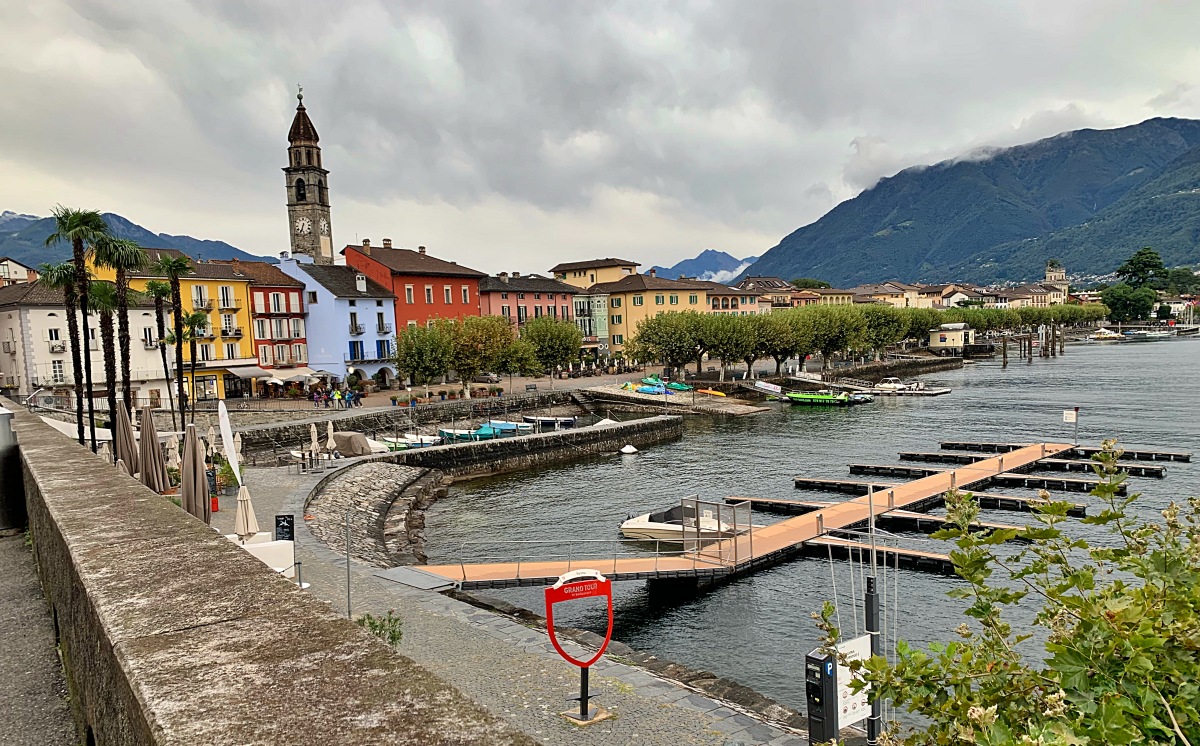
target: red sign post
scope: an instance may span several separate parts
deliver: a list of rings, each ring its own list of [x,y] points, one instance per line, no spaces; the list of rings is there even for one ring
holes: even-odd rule
[[[561,576],[554,585],[545,589],[545,603],[548,634],[555,649],[567,661],[580,668],[580,706],[578,722],[591,722],[595,716],[594,708],[589,707],[588,677],[589,667],[599,660],[606,650],[611,639],[613,623],[612,582],[596,570],[582,569],[569,572]],[[603,596],[607,604],[607,626],[603,643],[593,656],[585,661],[576,659],[565,651],[556,635],[554,619],[554,606],[562,602]]]

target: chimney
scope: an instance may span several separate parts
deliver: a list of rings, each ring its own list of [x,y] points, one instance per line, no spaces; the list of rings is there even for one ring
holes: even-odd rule
[[[364,254],[370,256],[371,252],[370,238],[363,238],[362,241],[362,245],[361,249]]]
[[[389,238],[383,238],[383,248],[388,249],[392,249],[392,240]]]
[[[648,276],[652,277],[656,277],[656,271],[653,267],[647,272]]]
[[[281,262],[287,261],[290,257],[290,251],[280,251],[279,256]]]
[[[424,246],[418,246],[418,250],[419,254],[424,255],[426,254],[426,247]]]
[[[520,278],[520,273],[515,271],[512,273],[512,277],[515,278]]]
[[[367,289],[367,277],[363,274],[360,273],[356,275],[356,290],[360,293],[366,293]]]
[[[498,274],[498,279],[503,282],[508,283],[508,272],[502,272]]]

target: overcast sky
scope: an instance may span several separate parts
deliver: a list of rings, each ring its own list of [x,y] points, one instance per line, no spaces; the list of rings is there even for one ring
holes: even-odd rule
[[[441,2],[265,0],[41,0],[0,5],[0,208],[44,215],[55,202],[116,212],[153,230],[223,240],[253,253],[272,254],[289,247],[282,168],[298,81],[321,139],[330,185],[335,244],[387,237],[485,271],[543,271],[558,261],[608,255],[667,265],[711,247],[739,256],[757,254],[880,178],[910,165],[937,162],[981,146],[1016,144],[1072,129],[1130,124],[1155,116],[1200,117],[1200,2],[1038,2],[648,1]]]

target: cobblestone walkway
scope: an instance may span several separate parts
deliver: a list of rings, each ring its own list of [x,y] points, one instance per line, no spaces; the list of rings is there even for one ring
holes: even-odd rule
[[[630,745],[803,746],[806,739],[751,717],[722,703],[633,667],[606,658],[593,667],[592,690],[600,694],[599,704],[615,713],[611,719],[581,730],[557,714],[575,705],[566,699],[578,693],[578,670],[560,659],[543,631],[521,625],[511,619],[432,592],[420,591],[376,577],[374,568],[352,560],[349,567],[352,614],[383,614],[392,609],[402,618],[404,637],[397,649],[491,711],[544,744],[570,746]],[[346,610],[347,560],[318,542],[306,526],[298,524],[296,534],[302,576],[310,591],[344,614]],[[321,476],[285,474],[281,469],[247,469],[247,479],[261,526],[273,525],[273,513],[294,513],[301,522],[303,500]],[[213,525],[226,532],[233,527],[233,505],[213,516]]]

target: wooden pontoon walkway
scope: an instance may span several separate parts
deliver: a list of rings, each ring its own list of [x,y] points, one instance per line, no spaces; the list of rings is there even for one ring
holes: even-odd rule
[[[899,452],[900,461],[951,464],[969,464],[986,457],[970,453],[936,452]],[[1096,462],[1082,459],[1043,459],[1026,468],[1031,470],[1092,472]],[[1166,466],[1150,465],[1125,460],[1117,461],[1117,467],[1135,477],[1165,478],[1166,474]]]
[[[673,556],[587,558],[497,563],[428,565],[419,569],[458,584],[463,589],[525,586],[550,584],[567,571],[583,568],[595,569],[615,580],[651,579],[660,580],[689,578],[701,583],[716,582],[779,563],[807,551],[804,545],[830,532],[865,522],[871,512],[866,496],[856,498],[759,528],[737,537],[712,543],[699,550]],[[952,470],[888,488],[890,499],[876,499],[874,514],[926,504],[952,488],[964,490],[988,480],[1004,470],[1022,466],[1072,449],[1071,444],[1048,443],[1029,446]]]
[[[945,450],[996,453],[1010,452],[1028,446],[1028,444],[1014,443],[959,441],[945,441],[940,443],[940,447]],[[1135,448],[1123,448],[1123,458],[1127,460],[1146,461],[1167,461],[1190,462],[1192,454],[1188,452],[1166,451]],[[1097,453],[1101,452],[1102,448],[1095,446],[1073,446],[1069,455],[1076,455],[1086,458],[1090,458]]]

